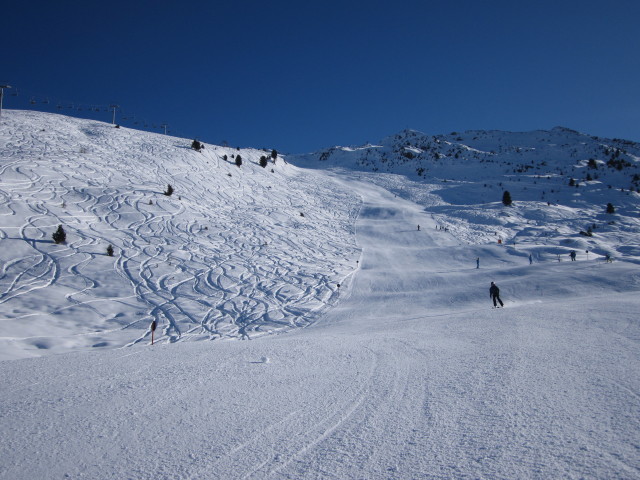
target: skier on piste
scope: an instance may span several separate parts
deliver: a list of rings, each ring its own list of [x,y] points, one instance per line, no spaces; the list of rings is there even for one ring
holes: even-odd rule
[[[495,309],[496,308],[500,308],[496,306],[499,301],[500,306],[503,307],[504,306],[502,300],[500,299],[498,286],[493,282],[491,282],[490,291],[490,297],[492,298]]]

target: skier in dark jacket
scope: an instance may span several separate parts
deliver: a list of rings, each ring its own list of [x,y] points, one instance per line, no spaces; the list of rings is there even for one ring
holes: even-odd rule
[[[504,306],[502,301],[499,296],[499,289],[497,285],[496,286],[494,282],[491,282],[490,291],[490,297],[491,297],[493,301],[494,307],[499,308],[497,307],[497,303],[498,301],[501,307],[503,307]]]

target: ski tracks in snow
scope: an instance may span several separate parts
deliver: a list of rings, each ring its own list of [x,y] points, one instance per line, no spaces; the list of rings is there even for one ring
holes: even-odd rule
[[[158,321],[157,341],[248,338],[312,324],[321,312],[336,301],[339,284],[355,269],[359,254],[353,230],[359,199],[327,178],[289,166],[279,159],[273,173],[256,165],[261,151],[240,151],[246,163],[241,169],[221,157],[237,151],[215,147],[198,154],[173,138],[128,131],[103,124],[46,116],[26,134],[19,121],[8,121],[0,168],[0,239],[5,247],[0,255],[0,302],[2,313],[0,340],[18,349],[32,349],[33,336],[49,337],[37,345],[56,351],[56,344],[69,348],[78,334],[96,337],[79,340],[77,347],[132,345],[150,340],[149,324]],[[67,244],[54,245],[50,235],[61,224],[67,233]],[[168,183],[175,187],[174,196],[161,195]],[[105,256],[109,243],[115,248],[115,258]]]
[[[227,478],[226,472],[233,472],[233,478],[251,479],[278,478],[358,478],[358,472],[365,477],[374,472],[380,477],[393,476],[395,470],[403,467],[408,448],[420,448],[413,438],[418,434],[417,425],[426,401],[426,389],[412,364],[420,354],[393,338],[381,338],[372,345],[350,343],[347,349],[335,351],[331,346],[321,355],[329,365],[338,358],[343,366],[352,364],[353,368],[343,368],[337,376],[315,377],[311,371],[308,375],[314,380],[304,379],[313,395],[302,398],[296,408],[263,418],[251,434],[239,436],[235,443],[217,446],[215,458],[202,457],[188,474],[193,478],[209,475],[219,478]],[[265,406],[279,407],[271,398],[264,398]],[[323,367],[313,367],[319,372]]]

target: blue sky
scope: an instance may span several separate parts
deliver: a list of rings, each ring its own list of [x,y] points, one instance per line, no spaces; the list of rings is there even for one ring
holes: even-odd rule
[[[432,134],[471,129],[531,130],[565,126],[593,135],[640,140],[640,3],[634,0],[606,1],[386,1],[225,1],[59,1],[12,2],[2,8],[0,81],[15,87],[5,92],[4,107],[55,111],[111,121],[109,112],[88,112],[86,107],[118,103],[122,109],[118,121],[124,125],[154,128],[167,121],[171,133],[212,143],[228,142],[231,146],[277,148],[281,152],[301,153],[336,145],[372,143],[407,127]]]

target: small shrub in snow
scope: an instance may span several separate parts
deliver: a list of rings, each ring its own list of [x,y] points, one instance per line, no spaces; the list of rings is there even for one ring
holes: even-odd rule
[[[60,224],[57,229],[53,234],[52,237],[53,239],[56,244],[64,243],[66,240],[66,233],[63,228]]]
[[[204,149],[204,145],[196,139],[194,139],[192,143],[191,148],[199,152],[203,149]]]
[[[266,156],[261,156],[260,159],[259,163],[261,167],[266,168],[268,161]]]
[[[172,186],[172,185],[169,184],[166,191],[162,193],[167,196],[171,196],[173,194],[174,190]]]
[[[593,236],[593,233],[592,226],[589,226],[587,230],[588,231],[580,231],[579,233],[584,236],[591,237]]]
[[[106,250],[107,255],[111,257],[114,255],[114,250],[112,246],[113,245],[108,245],[107,249]]]
[[[615,209],[612,203],[608,203],[606,209],[606,213],[610,214],[614,214],[615,213]]]
[[[240,167],[242,164],[242,159],[241,155],[237,155],[235,159],[235,162],[238,167]]]

